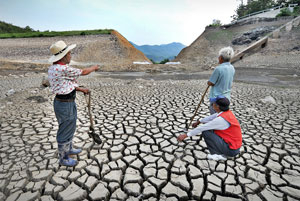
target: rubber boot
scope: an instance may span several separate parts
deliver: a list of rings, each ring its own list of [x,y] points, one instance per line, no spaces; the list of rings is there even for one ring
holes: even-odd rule
[[[72,142],[71,141],[69,150],[68,155],[76,155],[80,153],[81,153],[82,150],[81,149],[77,149],[73,148]]]
[[[58,144],[59,163],[60,165],[64,166],[73,167],[77,165],[77,161],[73,159],[68,156],[68,153],[70,149],[70,143],[66,143],[64,144]]]

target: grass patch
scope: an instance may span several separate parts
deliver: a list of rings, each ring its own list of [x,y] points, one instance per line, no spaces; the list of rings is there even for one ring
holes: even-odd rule
[[[294,16],[299,16],[300,14],[300,6],[296,6],[298,7],[294,7],[294,11],[293,12]]]
[[[210,41],[226,41],[230,40],[231,41],[233,37],[234,34],[231,31],[227,30],[215,30],[217,31],[210,32],[207,36],[206,38]]]
[[[296,8],[295,6],[293,12],[292,12],[287,8],[285,8],[281,9],[279,14],[277,15],[276,16],[276,17],[287,16],[299,16],[300,14],[300,8],[298,5]]]
[[[0,37],[1,39],[10,38],[24,38],[43,37],[47,37],[64,36],[68,36],[85,35],[89,35],[108,34],[112,34],[110,33],[114,30],[110,29],[100,29],[98,30],[86,30],[68,31],[47,31],[41,32],[37,31],[21,33],[0,33]]]

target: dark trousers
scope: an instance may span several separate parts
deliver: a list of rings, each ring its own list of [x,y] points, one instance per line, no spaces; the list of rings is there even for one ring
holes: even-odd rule
[[[211,154],[226,155],[224,156],[232,157],[236,156],[240,151],[240,149],[239,148],[235,150],[229,148],[229,145],[220,137],[216,134],[215,134],[213,130],[210,130],[202,132],[202,135],[206,143],[210,153]]]

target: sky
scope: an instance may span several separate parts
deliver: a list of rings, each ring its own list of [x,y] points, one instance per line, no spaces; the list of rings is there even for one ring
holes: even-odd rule
[[[206,26],[212,23],[214,19],[221,20],[222,25],[230,23],[240,0],[0,0],[0,20],[17,26],[24,27],[29,26],[35,30],[46,31],[44,30],[54,31],[108,29],[115,29],[130,41],[138,45],[154,45],[167,44],[173,42],[179,42],[187,46],[197,39],[205,29]]]

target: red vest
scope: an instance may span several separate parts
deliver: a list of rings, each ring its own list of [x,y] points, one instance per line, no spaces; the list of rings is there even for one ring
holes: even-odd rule
[[[241,147],[242,143],[242,136],[241,129],[240,125],[238,121],[234,115],[230,110],[223,112],[218,116],[220,116],[224,119],[230,124],[229,128],[228,128],[224,130],[214,130],[215,133],[219,136],[228,144],[230,149],[237,149]]]

